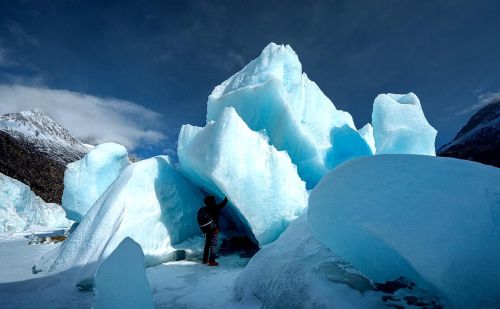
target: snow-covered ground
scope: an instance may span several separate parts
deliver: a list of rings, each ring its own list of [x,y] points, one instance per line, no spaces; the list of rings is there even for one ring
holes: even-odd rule
[[[2,233],[0,237],[0,308],[91,308],[94,301],[94,294],[90,291],[79,291],[76,286],[68,284],[67,278],[71,271],[47,274],[43,272],[36,274],[32,274],[32,267],[42,255],[61,244],[28,245],[30,233],[18,233],[14,234]],[[225,308],[244,307],[235,301],[233,289],[234,282],[248,262],[249,258],[241,258],[237,254],[219,257],[220,267],[210,267],[203,265],[198,261],[184,261],[170,262],[147,269],[147,275],[151,286],[155,308]],[[41,232],[36,233],[48,235],[54,231]],[[258,303],[244,306],[261,307]]]
[[[227,308],[244,307],[236,301],[233,288],[235,280],[240,274],[249,259],[239,257],[236,255],[222,256],[218,259],[220,265],[217,267],[209,267],[197,261],[182,261],[166,263],[146,270],[149,278],[156,308]],[[262,304],[256,303],[254,307],[260,307]]]
[[[179,164],[173,163],[169,157],[159,156],[129,164],[123,148],[118,157],[107,147],[98,146],[80,162],[67,169],[64,195],[73,187],[73,199],[63,199],[63,207],[81,213],[81,222],[62,244],[29,245],[30,234],[0,234],[0,308],[58,308],[123,307],[118,302],[132,308],[132,300],[145,301],[139,307],[178,308],[364,308],[407,307],[443,308],[496,307],[500,299],[497,287],[500,283],[498,229],[500,225],[500,175],[497,169],[475,163],[433,157],[436,130],[426,121],[417,95],[380,95],[374,102],[373,128],[368,124],[358,132],[350,115],[335,108],[314,83],[303,73],[296,54],[290,47],[270,44],[257,59],[215,89],[209,98],[206,127],[182,126],[178,143]],[[203,241],[195,216],[207,193],[229,198],[229,205],[221,211],[221,266],[213,268],[199,263]],[[94,161],[103,164],[105,169],[120,170],[108,176],[86,165]],[[100,149],[112,158],[107,162],[91,159]],[[46,235],[65,234],[64,229]],[[88,194],[102,181],[95,194]]]
[[[67,286],[64,279],[65,273],[47,275],[40,273],[36,275],[32,273],[32,267],[39,256],[58,246],[60,244],[29,245],[29,233],[5,234],[0,234],[0,279],[0,296],[2,308],[90,308],[93,300],[93,293],[80,293],[76,287]]]

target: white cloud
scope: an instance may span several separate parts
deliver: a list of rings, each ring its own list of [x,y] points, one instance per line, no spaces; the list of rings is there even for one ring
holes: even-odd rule
[[[492,93],[492,92],[485,93],[478,96],[479,102],[483,104],[483,106],[493,102],[496,101],[500,100],[500,91]]]
[[[81,93],[64,90],[58,90],[39,87],[16,85],[0,85],[0,114],[16,112],[36,108],[49,115],[78,138],[87,142],[100,143],[110,141],[116,142],[124,145],[131,151],[137,148],[151,148],[154,144],[167,142],[167,136],[160,131],[161,119],[161,114],[129,101],[112,98],[103,98]]]
[[[460,111],[455,114],[458,115],[462,115],[479,109],[495,101],[500,101],[500,91],[498,92],[489,92],[480,94],[477,98],[478,100],[477,102]]]

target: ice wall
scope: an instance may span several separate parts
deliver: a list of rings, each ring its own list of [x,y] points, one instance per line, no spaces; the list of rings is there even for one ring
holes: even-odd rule
[[[192,236],[200,233],[196,220],[197,209],[203,204],[203,197],[198,189],[177,172],[167,157],[158,156],[129,165],[96,203],[92,207],[76,229],[56,251],[44,257],[37,267],[44,270],[60,270],[80,266],[84,267],[79,277],[88,277],[92,275],[100,261],[108,256],[125,237],[130,237],[140,244],[144,252],[147,266],[155,265],[166,260],[169,254],[174,250],[173,246]]]
[[[290,46],[277,45],[272,42],[264,49],[259,57],[252,61],[240,71],[215,88],[208,99],[207,108],[207,122],[216,120],[226,107],[233,107],[251,130],[258,131],[263,130],[268,136],[271,144],[279,150],[286,150],[292,161],[297,167],[299,175],[307,184],[307,188],[312,188],[327,171],[324,161],[327,151],[335,152],[336,148],[331,149],[330,135],[338,129],[345,131],[349,128],[356,133],[353,120],[350,114],[336,109],[334,105],[321,91],[319,87],[302,72],[302,67],[297,55]]]
[[[178,153],[180,168],[191,181],[219,196],[227,196],[231,204],[229,207],[251,231],[256,240],[262,245],[274,241],[286,227],[290,221],[297,217],[307,205],[308,194],[304,183],[297,174],[297,168],[291,161],[286,152],[276,150],[273,146],[269,145],[265,136],[260,133],[252,131],[239,116],[233,108],[226,108],[218,116],[217,120],[209,123],[203,128],[195,127],[188,125],[182,126],[178,142]]]
[[[382,282],[404,276],[443,296],[456,308],[492,308],[500,303],[500,236],[500,169],[472,162],[454,159],[409,155],[383,155],[363,158],[347,162],[328,174],[311,193],[308,208],[309,227],[315,237],[339,255],[359,268],[361,272],[378,282]]]
[[[95,277],[95,299],[93,309],[128,308],[154,308],[153,299],[150,285],[146,274],[144,262],[144,255],[139,244],[127,236],[104,262],[100,266],[97,271]]]
[[[376,97],[373,105],[372,122],[374,134],[376,150],[376,154],[412,154],[435,155],[435,140],[437,132],[427,121],[425,117],[419,100],[417,96],[411,92],[405,95],[399,94],[381,94]]]
[[[80,160],[71,163],[67,166],[64,177],[64,189],[62,199],[62,205],[69,219],[80,222],[87,212],[97,200],[112,183],[117,178],[119,174],[129,163],[127,150],[121,145],[114,143],[106,143],[98,145]]]
[[[5,175],[0,173],[0,232],[22,232],[36,226],[51,227],[68,227],[72,223],[65,218],[65,212],[59,205],[51,203],[46,203],[32,192],[29,187],[22,183]]]

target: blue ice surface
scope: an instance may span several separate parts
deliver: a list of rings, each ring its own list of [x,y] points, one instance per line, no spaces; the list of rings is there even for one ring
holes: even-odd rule
[[[51,203],[46,203],[32,192],[28,186],[19,181],[0,173],[0,232],[20,232],[25,231],[37,226],[50,227],[50,228],[61,227],[68,227],[72,222],[66,219],[64,211],[59,205]]]
[[[199,190],[181,175],[166,156],[159,156],[131,164],[125,168],[116,180],[87,213],[76,229],[59,248],[43,257],[37,268],[45,270],[62,270],[79,266],[83,267],[80,277],[86,278],[94,273],[96,268],[126,237],[130,237],[140,244],[144,252],[146,265],[151,266],[165,262],[178,244],[191,237],[201,233],[196,220],[196,214],[203,202],[203,196]]]
[[[310,194],[308,213],[309,225],[312,234],[325,245],[358,268],[363,273],[374,280],[382,282],[404,276],[441,296],[455,308],[493,308],[500,303],[500,201],[500,169],[470,161],[421,155],[381,155],[356,159],[343,163],[327,175]]]
[[[62,205],[69,219],[80,222],[87,212],[97,200],[108,188],[118,176],[119,174],[129,163],[127,150],[121,145],[114,143],[105,143],[97,146],[81,159],[68,165],[65,172],[64,179],[64,189],[62,199]]]
[[[232,107],[227,107],[218,117],[215,121],[209,123],[203,128],[186,125],[181,128],[178,143],[178,153],[180,168],[184,175],[195,184],[220,197],[227,196],[230,202],[228,208],[234,221],[238,223],[241,230],[245,231],[249,237],[257,241],[259,245],[264,245],[275,240],[291,221],[298,217],[307,206],[308,194],[304,183],[298,175],[296,166],[292,163],[287,153],[283,151],[279,151],[269,144],[265,135],[251,130]]]
[[[111,254],[100,266],[96,272],[94,289],[95,293],[95,298],[93,308],[98,309],[121,308],[154,308],[153,299],[150,285],[146,274],[144,262],[144,255],[140,245],[131,238],[126,237]]]
[[[276,149],[287,151],[292,161],[297,167],[299,175],[307,184],[308,189],[312,189],[321,178],[328,170],[325,166],[325,158],[327,151],[332,152],[330,138],[331,132],[344,126],[348,126],[356,130],[354,123],[350,114],[341,110],[337,110],[333,103],[323,94],[319,87],[302,72],[302,66],[297,55],[290,46],[278,45],[271,42],[262,52],[260,56],[252,61],[241,70],[215,88],[209,97],[207,105],[207,122],[217,119],[226,107],[233,107],[249,128],[255,131],[263,131],[269,137],[269,141]]]
[[[306,213],[292,223],[276,241],[266,246],[256,254],[252,258],[236,280],[234,290],[237,298],[243,303],[252,303],[256,301],[264,308],[380,308],[385,307],[380,296],[370,291],[371,287],[370,281],[362,276],[338,257],[334,252],[323,245],[310,234]]]
[[[427,121],[423,112],[419,99],[415,94],[411,92],[407,94],[381,94],[376,97],[373,105],[372,122],[374,134],[376,150],[376,154],[410,154],[435,155],[435,140],[437,132]]]
[[[327,153],[325,162],[325,166],[329,169],[333,169],[342,162],[355,158],[363,156],[374,155],[366,139],[356,130],[347,125],[342,126],[334,129],[331,134],[331,140],[332,148]]]

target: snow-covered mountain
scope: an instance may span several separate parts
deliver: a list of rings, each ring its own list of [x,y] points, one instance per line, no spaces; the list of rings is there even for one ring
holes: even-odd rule
[[[88,152],[88,148],[50,117],[36,110],[18,112],[0,116],[0,172],[1,172],[26,184],[38,195],[48,202],[60,204],[63,190],[63,183],[64,171],[67,164],[80,159]]]
[[[466,125],[461,129],[453,140],[439,149],[436,155],[446,157],[452,157],[469,160],[500,167],[500,136],[500,100],[491,103],[482,108],[470,118]]]

